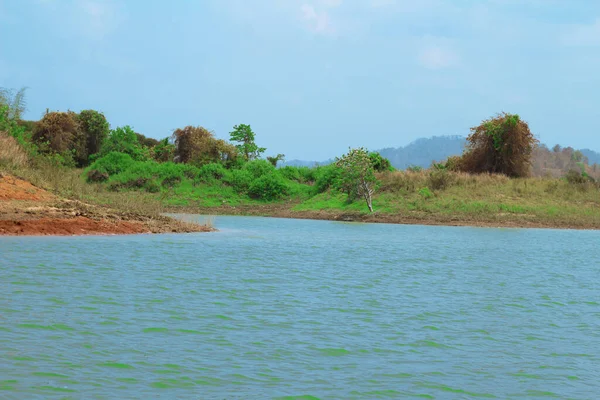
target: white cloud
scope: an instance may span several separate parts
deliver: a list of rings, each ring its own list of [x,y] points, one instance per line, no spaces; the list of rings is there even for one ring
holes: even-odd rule
[[[587,47],[592,46],[600,46],[600,18],[597,18],[592,24],[580,25],[574,27],[564,35],[561,39],[562,44],[569,46],[582,46]]]
[[[335,30],[331,24],[330,17],[326,11],[317,11],[314,6],[307,4],[302,4],[301,8],[300,6],[302,18],[306,23],[309,30],[315,33],[322,34],[330,34],[335,32]]]
[[[433,70],[438,70],[457,66],[459,62],[459,56],[455,51],[449,48],[437,45],[429,45],[419,51],[418,59],[419,63],[425,68]]]

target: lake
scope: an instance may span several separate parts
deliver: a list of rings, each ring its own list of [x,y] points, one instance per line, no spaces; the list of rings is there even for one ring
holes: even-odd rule
[[[600,258],[600,232],[587,231],[412,226],[221,216],[213,218],[219,232],[181,235],[150,235],[87,237],[0,237],[0,399],[84,398],[89,399],[188,399],[340,399],[415,398],[448,399],[495,398],[596,398],[600,390],[600,292],[598,282]]]

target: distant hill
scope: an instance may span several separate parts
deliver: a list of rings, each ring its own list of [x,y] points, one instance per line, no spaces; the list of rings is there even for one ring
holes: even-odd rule
[[[442,161],[446,159],[450,156],[462,154],[466,141],[464,137],[458,136],[435,136],[430,138],[421,138],[403,147],[382,149],[378,151],[382,156],[388,159],[395,168],[403,170],[411,166],[417,166],[425,168],[429,167],[433,161]]]
[[[460,136],[435,136],[430,138],[421,138],[403,147],[393,148],[385,148],[378,151],[383,157],[387,158],[396,169],[404,170],[412,166],[418,166],[424,168],[430,167],[433,161],[440,162],[451,156],[462,154],[467,140]],[[555,151],[542,144],[535,151],[533,157],[533,174],[537,176],[551,175],[556,176],[562,176],[570,169],[576,168],[576,162],[571,155],[576,151],[570,147],[563,148],[559,146],[559,151]],[[332,163],[333,159],[319,162],[315,161],[291,160],[280,165],[313,167],[317,165],[326,165]],[[584,157],[583,161],[589,165],[600,164],[600,153],[589,149],[580,150]],[[600,174],[600,167],[595,167],[594,172],[598,170]]]
[[[406,146],[395,148],[388,148],[377,150],[383,157],[388,158],[393,166],[397,169],[405,169],[411,166],[419,166],[425,168],[429,167],[433,161],[443,161],[449,156],[462,154],[465,143],[465,138],[458,136],[436,136],[429,138],[420,138]],[[281,164],[283,166],[302,166],[313,167],[317,165],[326,165],[332,163],[333,159],[319,162],[315,161],[291,160]]]

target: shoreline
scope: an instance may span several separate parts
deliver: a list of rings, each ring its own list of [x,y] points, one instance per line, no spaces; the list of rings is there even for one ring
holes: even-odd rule
[[[421,213],[416,213],[412,215],[381,213],[376,211],[372,214],[340,210],[306,210],[300,211],[292,210],[289,204],[267,204],[256,206],[244,206],[196,207],[168,207],[165,212],[170,213],[185,213],[202,215],[241,216],[256,216],[276,218],[322,220],[344,222],[377,223],[405,225],[441,226],[456,227],[503,228],[528,229],[552,229],[575,230],[600,230],[600,226],[591,223],[585,224],[574,224],[567,221],[557,221],[549,222],[532,220],[521,217],[520,220],[514,216],[501,216],[495,215],[488,219],[462,218],[456,215],[440,215]]]

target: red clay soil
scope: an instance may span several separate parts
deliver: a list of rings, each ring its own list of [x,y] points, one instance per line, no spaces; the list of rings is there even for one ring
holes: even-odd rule
[[[27,201],[45,201],[52,200],[55,196],[44,190],[36,187],[30,183],[21,179],[6,175],[0,174],[0,201],[22,200]]]
[[[214,231],[211,227],[188,223],[161,216],[151,216],[119,211],[71,200],[62,199],[21,179],[0,173],[0,235],[98,235],[121,234],[160,233],[181,233]]]
[[[97,221],[84,217],[77,217],[68,219],[52,218],[44,218],[32,220],[14,221],[0,221],[0,235],[94,235],[119,234],[130,234],[147,233],[150,231],[140,222],[131,222],[125,221],[111,222],[104,220]]]

